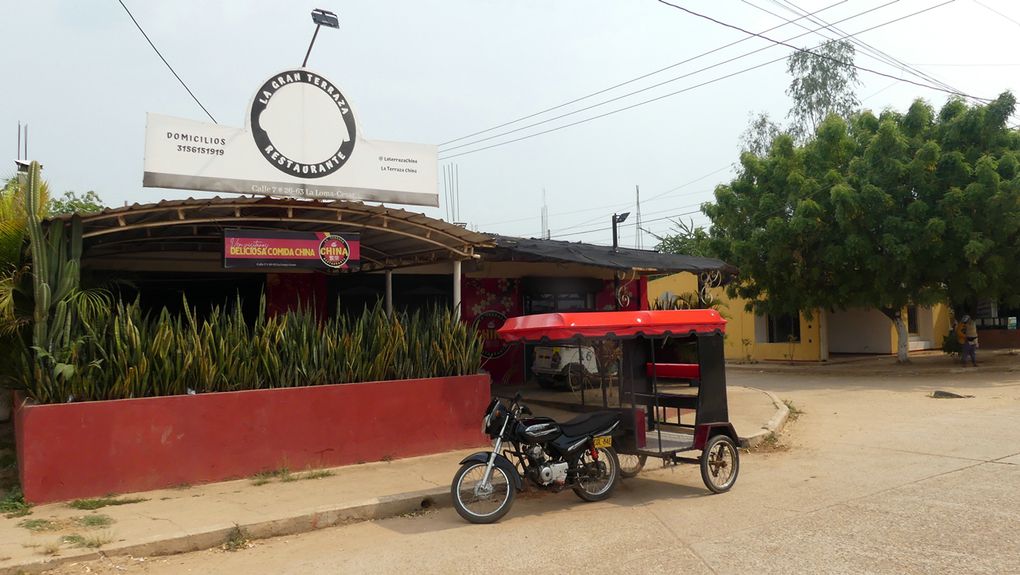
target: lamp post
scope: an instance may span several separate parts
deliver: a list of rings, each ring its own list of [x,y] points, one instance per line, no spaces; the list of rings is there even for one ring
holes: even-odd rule
[[[321,9],[314,9],[311,13],[312,20],[316,25],[314,33],[302,64],[302,68],[306,67],[307,62],[318,33],[320,27],[324,25],[331,28],[339,28],[339,21],[338,17],[335,13]]]
[[[618,225],[626,220],[629,215],[629,212],[625,212],[621,214],[614,213],[612,217],[612,229],[613,253],[618,253]],[[614,300],[614,306],[616,310],[620,309],[619,289],[620,289],[618,272],[614,271],[614,292],[613,296]]]
[[[629,215],[629,212],[625,212],[621,214],[614,213],[612,217],[612,229],[613,251],[618,253],[618,224],[623,223]]]

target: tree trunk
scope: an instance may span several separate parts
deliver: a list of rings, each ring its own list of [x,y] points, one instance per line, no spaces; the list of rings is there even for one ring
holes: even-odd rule
[[[902,309],[882,308],[880,311],[892,321],[896,329],[897,337],[897,363],[904,364],[910,363],[909,354],[909,336],[907,323],[903,316]]]
[[[897,362],[903,364],[910,363],[909,354],[909,336],[907,323],[900,315],[894,322],[896,329],[898,342],[897,347]]]

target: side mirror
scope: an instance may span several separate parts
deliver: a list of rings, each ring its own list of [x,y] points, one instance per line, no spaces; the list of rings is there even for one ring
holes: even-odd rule
[[[515,403],[519,403],[522,398],[522,396],[520,392],[517,392],[514,397],[514,401]]]

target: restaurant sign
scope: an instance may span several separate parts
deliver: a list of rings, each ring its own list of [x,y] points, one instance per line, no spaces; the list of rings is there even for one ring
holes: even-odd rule
[[[251,230],[224,230],[224,268],[274,267],[279,268],[307,268],[325,270],[356,270],[360,264],[360,234],[351,233],[279,231]]]
[[[245,114],[245,126],[240,128],[155,114],[147,115],[143,186],[152,187],[322,199],[362,200],[415,205],[438,206],[437,179],[437,146],[366,139],[356,121],[352,104],[336,84],[308,68],[295,68],[275,74],[260,84]]]

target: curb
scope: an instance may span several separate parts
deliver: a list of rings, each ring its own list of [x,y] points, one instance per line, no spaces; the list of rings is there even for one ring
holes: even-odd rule
[[[787,405],[771,392],[757,388],[746,387],[765,394],[770,398],[777,410],[767,423],[757,433],[745,438],[740,438],[741,447],[748,448],[755,447],[764,441],[769,435],[781,432],[789,418],[790,411]]]
[[[211,529],[170,538],[118,546],[105,547],[99,551],[91,551],[0,568],[0,575],[13,575],[17,573],[40,573],[69,563],[94,560],[106,556],[126,556],[147,557],[178,554],[215,548],[223,544],[231,533],[238,527],[245,531],[249,539],[263,539],[273,537],[299,534],[329,527],[414,513],[428,509],[448,506],[452,504],[449,488],[444,487],[370,499],[338,507],[322,507],[312,512],[290,517],[246,524],[225,524]]]
[[[241,528],[251,540],[299,534],[335,526],[398,516],[453,505],[449,487],[439,487],[431,489],[380,497],[336,507],[326,506],[291,517],[244,524],[225,523],[210,529],[169,538],[117,546],[113,544],[98,551],[86,551],[76,554],[56,557],[0,568],[0,575],[12,575],[20,573],[39,573],[71,563],[95,560],[105,556],[124,556],[147,557],[171,555],[215,548],[223,544],[236,528]],[[739,439],[740,446],[746,448],[755,447],[771,434],[781,432],[789,418],[789,408],[773,393],[758,388],[746,387],[769,396],[777,411],[758,433]]]

